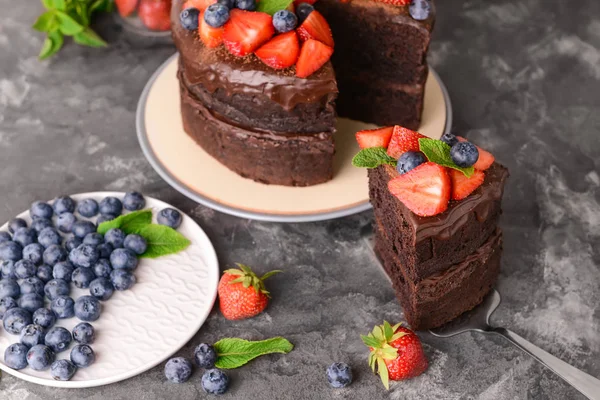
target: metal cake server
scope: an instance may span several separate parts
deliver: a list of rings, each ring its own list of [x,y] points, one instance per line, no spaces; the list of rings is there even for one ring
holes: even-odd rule
[[[559,376],[585,396],[592,400],[600,400],[600,380],[566,363],[534,345],[515,333],[505,328],[489,326],[490,315],[495,311],[501,301],[501,295],[493,288],[481,305],[439,328],[430,330],[431,334],[438,337],[449,337],[470,331],[496,334],[502,336],[519,348],[530,355]]]

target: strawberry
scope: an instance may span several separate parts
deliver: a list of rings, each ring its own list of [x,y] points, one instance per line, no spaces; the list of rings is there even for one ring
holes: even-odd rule
[[[418,139],[427,137],[419,133],[400,126],[395,126],[388,148],[387,154],[397,159],[404,153],[408,151],[419,151],[419,144]]]
[[[330,47],[334,48],[334,42],[330,27],[323,15],[317,11],[312,11],[304,21],[297,29],[297,31],[303,41],[311,39],[317,40],[325,44]]]
[[[361,338],[365,344],[370,349],[369,364],[373,371],[379,374],[384,386],[389,390],[389,380],[395,381],[413,378],[422,374],[428,368],[428,362],[421,345],[419,338],[414,332],[407,328],[402,327],[400,322],[393,327],[385,320],[383,324],[375,327],[372,332],[367,335],[361,335]]]
[[[361,149],[373,147],[382,147],[387,148],[391,138],[394,127],[385,127],[376,129],[360,131],[356,133],[356,139]]]
[[[253,52],[270,39],[274,34],[274,28],[272,22],[272,17],[268,14],[260,12],[254,12],[237,9],[230,10],[230,18],[224,27],[223,41],[228,50],[234,55],[240,57],[245,56]]]
[[[170,29],[170,16],[171,0],[140,0],[140,4],[138,10],[138,14],[142,22],[148,29],[158,31],[166,31]]]
[[[298,38],[295,31],[291,31],[286,33],[276,36],[257,50],[255,53],[258,58],[262,60],[265,64],[275,69],[282,69],[290,67],[296,63],[300,52],[300,48]]]
[[[485,177],[485,173],[476,169],[471,177],[467,178],[463,172],[456,170],[452,169],[448,172],[450,172],[450,178],[452,182],[452,189],[451,198],[454,200],[461,200],[467,197],[480,186],[483,182]]]
[[[478,146],[476,146],[479,152],[479,157],[477,161],[473,166],[475,169],[483,171],[488,169],[495,161],[495,157],[489,152],[483,149]],[[466,142],[468,140],[462,137],[458,136],[457,135],[457,139],[462,142]]]
[[[412,0],[374,0],[381,3],[393,5],[398,6],[403,6],[410,5],[411,1]]]
[[[214,48],[219,46],[223,41],[223,35],[224,29],[223,27],[217,28],[212,27],[206,23],[203,17],[203,14],[199,14],[199,22],[198,33],[200,38],[206,47],[210,48]]]
[[[414,213],[424,217],[433,216],[443,212],[447,209],[451,191],[451,181],[445,168],[432,162],[427,162],[393,179],[388,183],[388,187],[391,193],[395,196],[408,208]]]
[[[187,0],[183,5],[182,9],[192,8],[196,8],[200,11],[204,11],[209,6],[217,2],[217,0]]]
[[[221,311],[225,318],[229,320],[238,320],[252,317],[257,315],[263,311],[266,307],[270,296],[264,285],[264,280],[277,273],[282,272],[277,270],[271,271],[259,278],[249,267],[241,264],[235,264],[240,268],[226,270],[220,280],[218,287],[219,302]]]
[[[115,0],[115,2],[117,9],[119,13],[122,17],[126,17],[132,14],[135,10],[137,6],[138,0]]]
[[[330,47],[316,40],[308,39],[302,46],[296,66],[296,77],[305,78],[317,71],[328,61],[333,53],[333,48]]]

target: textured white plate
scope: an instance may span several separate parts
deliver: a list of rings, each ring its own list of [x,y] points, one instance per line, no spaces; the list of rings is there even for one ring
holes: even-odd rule
[[[137,282],[129,291],[117,292],[107,301],[102,303],[101,317],[93,323],[96,333],[96,341],[91,345],[96,355],[96,362],[87,368],[79,369],[71,381],[64,382],[52,380],[49,371],[35,371],[29,368],[16,371],[4,365],[4,351],[11,344],[19,340],[18,336],[9,334],[0,327],[0,369],[21,379],[43,385],[67,388],[81,388],[105,385],[133,377],[161,363],[177,351],[195,335],[209,314],[216,298],[219,270],[217,256],[209,239],[201,228],[188,216],[182,213],[183,221],[178,231],[191,240],[191,245],[183,252],[154,259],[142,258],[135,272]],[[93,198],[99,201],[106,196],[114,196],[122,199],[125,193],[105,192],[96,192],[71,196],[76,200]],[[171,206],[161,201],[146,196],[146,208],[152,208],[154,216],[162,209]],[[63,326],[70,330],[80,321],[75,318],[58,321],[57,326]],[[72,285],[71,297],[76,298],[90,292],[86,289],[77,289]],[[70,351],[58,353],[57,358],[68,358]],[[29,211],[18,215],[30,222]],[[0,230],[7,230],[6,223]]]

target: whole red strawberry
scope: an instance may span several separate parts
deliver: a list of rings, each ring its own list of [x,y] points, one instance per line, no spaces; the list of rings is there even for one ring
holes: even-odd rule
[[[273,275],[282,271],[277,270],[271,271],[259,278],[248,266],[241,264],[235,264],[240,268],[226,270],[220,280],[218,287],[219,302],[221,311],[225,318],[231,320],[238,320],[252,317],[257,315],[263,311],[266,307],[270,296],[264,284],[264,280]]]
[[[170,18],[171,0],[140,0],[138,11],[138,15],[142,22],[148,29],[158,31],[165,31],[170,29]]]
[[[361,335],[362,340],[371,351],[369,358],[369,364],[373,371],[379,374],[385,387],[389,390],[389,380],[401,380],[413,378],[423,373],[428,368],[428,363],[422,348],[419,338],[414,332],[407,328],[402,327],[400,323],[392,327],[386,320],[383,325],[376,326],[367,336]]]

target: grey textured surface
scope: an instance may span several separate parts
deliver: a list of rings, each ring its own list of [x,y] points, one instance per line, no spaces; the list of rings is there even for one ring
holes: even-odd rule
[[[287,356],[267,356],[231,373],[232,389],[222,398],[293,399],[582,399],[580,395],[527,356],[500,339],[468,334],[445,340],[422,335],[431,366],[425,375],[410,381],[393,384],[389,394],[367,368],[366,351],[358,336],[383,319],[401,320],[401,310],[369,247],[371,212],[329,222],[287,225],[240,220],[194,204],[163,183],[144,159],[136,140],[133,123],[137,99],[148,77],[174,50],[169,47],[149,48],[135,47],[107,21],[103,29],[112,46],[105,50],[84,49],[70,44],[49,63],[35,59],[43,38],[29,28],[41,8],[36,1],[0,1],[0,169],[1,199],[0,218],[3,222],[23,210],[33,200],[86,191],[139,189],[188,211],[209,234],[218,251],[223,267],[239,260],[263,270],[281,268],[286,272],[271,279],[273,301],[267,312],[251,320],[229,323],[214,311],[204,328],[180,353],[187,356],[194,344],[227,336],[262,338],[281,334],[295,343],[296,349]],[[439,17],[430,59],[449,89],[455,109],[455,130],[490,149],[512,172],[504,202],[505,250],[499,288],[504,300],[493,321],[509,327],[546,350],[593,375],[600,376],[600,219],[600,113],[600,3],[593,0],[563,1],[559,0],[481,1],[438,0]],[[35,386],[4,374],[0,382],[0,397],[4,400],[39,399],[203,399],[198,372],[187,385],[165,383],[160,366],[140,376],[108,387],[71,391]],[[324,368],[333,361],[351,362],[357,379],[348,389],[331,390],[325,381]]]

